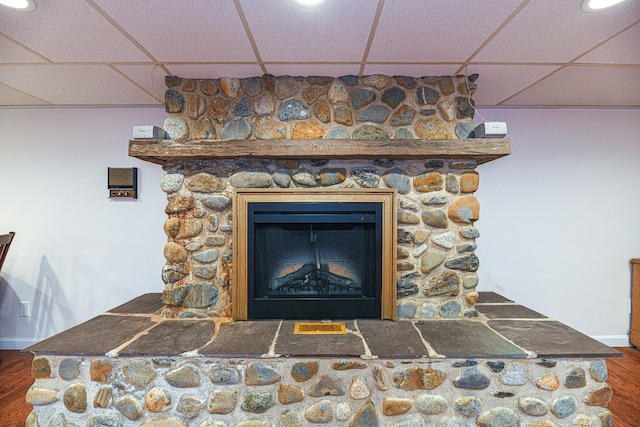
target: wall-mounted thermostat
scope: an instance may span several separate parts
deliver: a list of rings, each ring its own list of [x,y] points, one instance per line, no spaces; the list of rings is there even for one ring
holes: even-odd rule
[[[108,180],[109,198],[130,198],[137,199],[137,168],[133,167],[134,168],[108,168]]]

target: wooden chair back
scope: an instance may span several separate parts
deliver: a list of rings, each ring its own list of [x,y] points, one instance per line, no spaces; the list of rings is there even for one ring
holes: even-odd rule
[[[7,255],[10,246],[14,236],[15,236],[15,232],[10,232],[7,234],[0,235],[0,271]]]

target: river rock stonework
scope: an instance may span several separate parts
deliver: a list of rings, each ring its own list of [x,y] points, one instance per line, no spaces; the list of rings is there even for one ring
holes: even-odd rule
[[[197,140],[274,139],[284,138],[299,139],[323,139],[339,133],[341,139],[412,138],[435,139],[466,138],[474,127],[471,95],[475,92],[478,74],[467,76],[420,77],[373,75],[368,76],[318,77],[265,76],[251,78],[189,79],[172,76],[166,78],[165,108],[169,116],[163,125],[170,138],[176,141]]]
[[[610,426],[613,418],[607,407],[611,399],[611,390],[606,383],[606,365],[604,360],[531,359],[519,361],[447,359],[391,360],[333,359],[265,358],[261,360],[178,356],[149,359],[77,357],[73,359],[79,376],[66,380],[59,373],[67,371],[68,356],[46,356],[53,372],[51,376],[34,375],[35,382],[27,395],[27,402],[35,407],[27,420],[26,426],[107,426],[111,427],[158,426],[231,427],[254,426],[266,427],[327,425],[338,426],[470,426],[497,427],[542,426]],[[106,383],[92,378],[91,367],[94,362],[107,362],[114,368]],[[232,370],[237,377],[234,381],[219,383],[220,369]],[[148,368],[143,381],[131,374],[131,366]],[[556,378],[555,390],[548,389],[543,378]],[[574,372],[585,372],[584,381],[574,382]],[[326,392],[320,392],[319,384],[325,384]]]
[[[480,205],[473,195],[479,184],[475,161],[467,159],[363,160],[351,159],[301,160],[292,151],[290,159],[199,159],[166,163],[161,188],[167,195],[165,232],[168,240],[164,248],[166,264],[163,268],[165,317],[232,317],[232,290],[233,192],[240,188],[354,189],[395,188],[398,195],[397,220],[398,247],[397,276],[397,319],[477,317],[474,309],[478,262],[475,255],[477,231],[473,223],[479,219]],[[266,139],[312,140],[333,139],[465,139],[474,126],[471,95],[475,92],[477,75],[411,77],[378,75],[330,77],[316,76],[305,77],[265,75],[251,78],[189,79],[172,76],[166,78],[165,108],[168,115],[164,128],[175,143],[215,144],[216,140],[249,140],[258,145]]]
[[[167,194],[168,202],[166,209],[168,216],[164,229],[168,241],[164,249],[166,264],[163,269],[165,317],[230,317],[233,225],[232,202],[234,188],[375,188],[398,188],[397,219],[398,234],[397,291],[398,318],[404,319],[441,317],[446,318],[476,317],[474,294],[478,281],[476,271],[480,263],[474,252],[478,233],[473,224],[479,217],[479,204],[473,193],[479,185],[474,162],[465,162],[461,169],[459,162],[440,160],[367,161],[349,160],[332,160],[320,162],[308,160],[244,160],[211,160],[165,167],[167,174],[162,178],[161,187]],[[453,181],[473,184],[451,190],[444,183]]]

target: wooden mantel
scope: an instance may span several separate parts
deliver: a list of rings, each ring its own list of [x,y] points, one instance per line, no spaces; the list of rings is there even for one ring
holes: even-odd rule
[[[161,165],[191,160],[252,158],[271,159],[289,158],[302,159],[392,159],[396,160],[430,158],[475,160],[479,165],[510,154],[510,141],[506,138],[476,138],[470,139],[426,140],[418,139],[367,140],[355,139],[337,140],[331,139],[323,140],[292,140],[288,139],[266,140],[233,140],[229,141],[211,140],[194,140],[183,142],[168,140],[129,140],[129,156]]]

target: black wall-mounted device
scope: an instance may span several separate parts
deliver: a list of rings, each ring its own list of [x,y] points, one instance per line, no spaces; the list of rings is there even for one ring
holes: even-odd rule
[[[108,180],[109,198],[130,198],[137,199],[137,168],[133,167],[134,168],[108,168]]]

